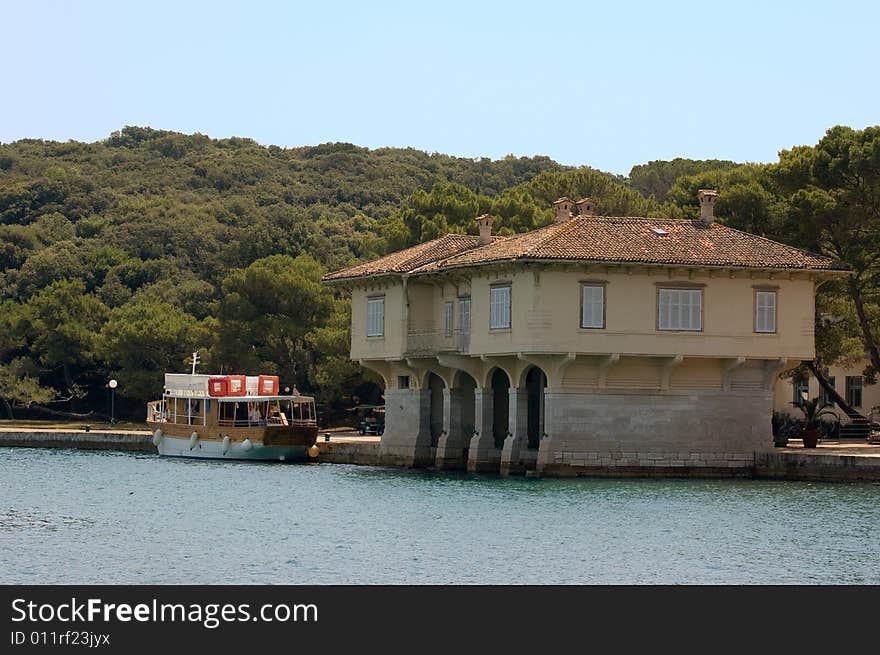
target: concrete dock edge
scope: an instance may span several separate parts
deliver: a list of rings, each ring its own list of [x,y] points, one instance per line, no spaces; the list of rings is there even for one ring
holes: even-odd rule
[[[690,471],[686,466],[676,470],[623,470],[618,467],[596,467],[591,470],[547,470],[541,477],[568,477],[574,475],[586,477],[726,477],[743,477],[755,479],[846,482],[851,481],[880,481],[880,447],[858,448],[855,454],[844,448],[814,449],[807,450],[799,447],[789,447],[755,454],[754,465],[734,471],[720,470],[714,475],[705,469]],[[84,431],[42,430],[37,429],[16,431],[5,429],[0,431],[0,447],[51,448],[156,453],[150,433],[146,431],[122,431],[98,430]],[[329,441],[317,440],[319,455],[310,461],[320,463],[347,464],[390,467],[394,464],[382,458],[379,439],[334,437]]]

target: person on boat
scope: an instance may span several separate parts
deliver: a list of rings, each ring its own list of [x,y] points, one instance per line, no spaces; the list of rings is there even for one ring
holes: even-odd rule
[[[300,396],[301,394],[296,385],[294,384],[292,392],[293,397],[294,396]]]
[[[262,417],[257,407],[256,403],[250,403],[249,406],[248,420],[250,424],[260,424],[262,420]]]

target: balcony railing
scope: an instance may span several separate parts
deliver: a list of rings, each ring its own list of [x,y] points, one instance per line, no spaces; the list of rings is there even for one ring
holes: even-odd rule
[[[411,330],[407,331],[406,355],[411,356],[431,356],[441,353],[455,353],[468,354],[470,349],[470,331],[464,331],[460,329],[455,329],[451,333],[444,330]]]

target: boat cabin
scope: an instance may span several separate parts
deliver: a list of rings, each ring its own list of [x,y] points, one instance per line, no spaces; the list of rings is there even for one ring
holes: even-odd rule
[[[189,425],[241,427],[307,425],[317,425],[314,397],[298,395],[278,395],[278,376],[229,376],[190,374],[166,374],[164,391],[161,399],[147,404],[147,422]]]

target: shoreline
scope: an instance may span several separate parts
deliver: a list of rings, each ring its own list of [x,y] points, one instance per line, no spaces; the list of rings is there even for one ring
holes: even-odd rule
[[[805,449],[801,446],[790,446],[757,453],[750,474],[738,478],[810,481],[845,482],[856,481],[880,482],[880,446],[860,442],[826,442],[815,449]],[[54,428],[47,429],[2,427],[0,431],[0,447],[37,448],[48,448],[156,453],[149,430],[82,429],[78,430]],[[324,441],[324,430],[316,443],[320,452],[312,461],[322,463],[394,467],[380,460],[379,453],[380,437],[360,436],[355,432],[330,432],[330,441]],[[692,470],[667,470],[660,474],[655,470],[621,469],[598,469],[579,472],[575,477],[682,477],[719,478],[726,477]],[[543,475],[542,477],[573,477],[569,476]]]

